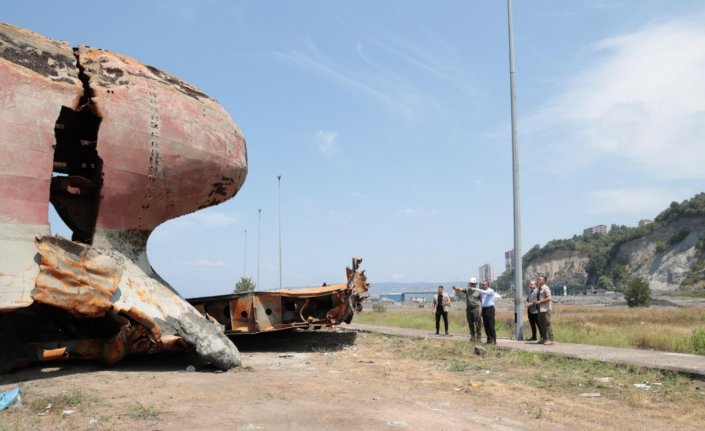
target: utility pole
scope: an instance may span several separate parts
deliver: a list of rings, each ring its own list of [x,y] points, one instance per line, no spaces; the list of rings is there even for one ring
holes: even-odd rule
[[[279,287],[281,291],[282,287],[282,247],[281,224],[281,175],[277,175],[278,183],[278,214],[279,236]]]
[[[515,89],[516,85],[514,57],[513,32],[512,5],[512,0],[508,0],[508,18],[510,81],[511,107],[512,151],[513,181],[514,245],[514,280],[515,290],[514,294],[515,310],[515,334],[516,340],[523,340],[523,322],[522,309],[523,303],[522,299],[523,287],[522,275],[523,271],[522,265],[521,240],[520,195],[519,177],[518,132],[516,122],[516,98]]]
[[[262,208],[258,209],[258,235],[257,268],[257,284],[256,286],[257,290],[261,290],[260,283],[260,259],[261,237],[261,209]]]

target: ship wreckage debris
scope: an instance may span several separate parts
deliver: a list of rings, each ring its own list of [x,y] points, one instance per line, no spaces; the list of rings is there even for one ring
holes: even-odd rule
[[[291,313],[318,325],[348,321],[363,298],[364,273],[351,269],[347,284],[340,289],[296,294],[280,291],[281,305],[276,306],[273,294],[258,293],[246,300],[251,319],[235,318],[246,302],[228,301],[233,311],[218,310],[214,301],[201,303],[211,320],[207,319],[153,271],[145,252],[150,234],[160,223],[231,199],[243,185],[247,172],[247,155],[244,136],[224,109],[212,98],[174,76],[121,54],[87,46],[75,47],[11,25],[0,23],[0,262],[0,373],[32,363],[63,359],[96,359],[111,364],[130,354],[179,350],[194,351],[205,361],[224,370],[241,364],[238,350],[224,332],[247,327],[256,332],[286,324],[299,328]],[[72,231],[71,240],[51,235],[48,219],[49,203]],[[268,309],[280,319],[266,319]],[[328,306],[323,318],[319,311]]]
[[[351,322],[354,313],[362,310],[362,302],[369,297],[367,280],[364,271],[358,271],[362,259],[354,258],[351,267],[346,268],[347,284],[324,285],[320,287],[244,293],[188,299],[192,305],[210,320],[222,326],[226,334],[230,335],[269,332],[297,328],[317,328]]]

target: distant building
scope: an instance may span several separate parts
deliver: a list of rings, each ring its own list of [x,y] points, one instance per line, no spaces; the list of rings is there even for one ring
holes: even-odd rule
[[[493,282],[495,278],[494,276],[494,272],[492,267],[491,264],[487,263],[479,267],[478,272],[478,277],[480,282],[487,280],[490,282]]]
[[[403,293],[381,293],[379,296],[381,301],[385,300],[390,301],[401,302],[403,297]]]
[[[434,303],[433,302],[437,295],[437,290],[435,291],[414,291],[406,292],[402,293],[402,302]],[[449,294],[450,296],[454,295],[452,289],[444,288],[444,292]]]
[[[607,233],[607,226],[605,225],[599,225],[585,229],[584,230],[583,235],[588,235],[595,234],[606,235]]]
[[[397,292],[393,292],[381,293],[379,296],[380,301],[408,302],[427,303],[432,304],[437,295],[437,290],[433,291],[419,291]],[[443,290],[451,296],[453,296],[453,290],[446,288]]]
[[[505,270],[510,269],[512,269],[514,264],[514,250],[512,249],[508,251],[507,250],[504,254],[505,258]]]
[[[638,225],[639,227],[647,225],[653,223],[653,220],[649,219],[641,219],[640,221],[639,219]]]

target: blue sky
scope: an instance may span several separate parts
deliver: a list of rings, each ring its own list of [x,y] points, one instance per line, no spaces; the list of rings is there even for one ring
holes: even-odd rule
[[[4,1],[0,19],[60,40],[110,49],[173,73],[216,98],[239,125],[247,140],[250,172],[240,193],[225,204],[165,223],[150,238],[149,257],[156,270],[186,297],[227,293],[244,273],[257,281],[259,248],[261,289],[278,288],[277,175],[281,175],[283,284],[294,287],[341,281],[352,256],[363,256],[371,283],[468,280],[482,263],[491,263],[498,274],[504,269],[503,252],[513,247],[510,113],[506,1],[323,1],[39,1]],[[640,218],[652,218],[672,201],[680,201],[704,190],[705,173],[705,4],[699,1],[622,1],[514,0],[514,14],[521,177],[522,240],[524,252],[534,245],[578,234],[593,224],[636,224]],[[261,244],[258,248],[258,212],[261,207]]]

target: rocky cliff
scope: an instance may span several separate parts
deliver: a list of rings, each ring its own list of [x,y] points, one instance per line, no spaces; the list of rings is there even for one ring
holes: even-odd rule
[[[524,280],[536,279],[541,274],[545,274],[550,278],[552,283],[572,285],[585,285],[587,281],[587,275],[585,267],[589,261],[589,257],[585,252],[577,250],[555,250],[529,262],[524,267]]]
[[[652,289],[660,291],[667,291],[674,290],[680,287],[701,288],[705,285],[705,280],[698,280],[698,273],[702,273],[702,267],[705,257],[702,244],[705,244],[705,217],[688,217],[673,222],[655,229],[646,236],[624,243],[620,246],[617,254],[612,261],[612,265],[624,265],[631,277],[643,277],[649,280]],[[688,277],[695,279],[693,283],[684,283]]]
[[[584,285],[598,286],[606,278],[618,286],[636,277],[642,277],[648,280],[652,289],[656,291],[672,291],[680,289],[705,289],[705,216],[690,216],[676,219],[666,223],[657,223],[647,229],[642,229],[635,238],[623,241],[617,241],[600,256],[596,257],[595,250],[589,251],[578,243],[574,249],[567,248],[536,253],[524,262],[524,276],[526,280],[536,277],[540,274],[546,274],[551,284]],[[596,272],[596,276],[590,279],[590,266],[600,268]],[[591,259],[597,260],[604,259],[601,263],[591,262]]]

